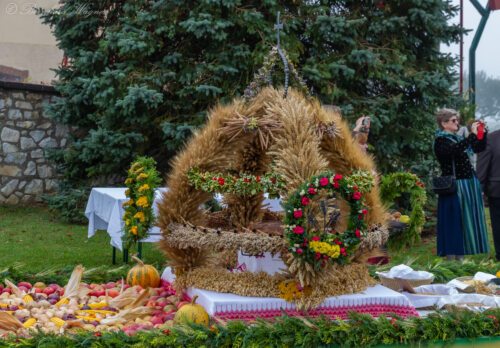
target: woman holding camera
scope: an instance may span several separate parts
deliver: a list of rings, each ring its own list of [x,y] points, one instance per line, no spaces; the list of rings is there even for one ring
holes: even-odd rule
[[[434,143],[434,151],[441,168],[442,176],[456,176],[456,192],[448,195],[439,195],[438,206],[437,245],[437,256],[445,256],[449,259],[463,259],[463,255],[487,253],[489,249],[483,204],[481,193],[481,187],[470,161],[470,156],[484,150],[486,145],[486,134],[484,134],[484,125],[479,122],[474,122],[471,127],[471,132],[466,139],[456,134],[460,127],[459,122],[459,115],[457,111],[452,109],[440,109],[435,117],[439,127]]]

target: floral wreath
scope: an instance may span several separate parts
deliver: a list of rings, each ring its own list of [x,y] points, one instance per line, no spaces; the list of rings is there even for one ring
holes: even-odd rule
[[[359,245],[366,229],[365,218],[367,211],[362,199],[364,190],[360,190],[354,178],[330,172],[326,172],[314,177],[300,186],[289,198],[285,205],[286,214],[284,219],[285,229],[284,235],[289,244],[289,251],[293,257],[301,259],[312,266],[315,270],[319,270],[332,263],[346,264]],[[312,199],[319,194],[323,189],[331,193],[338,193],[350,205],[350,214],[346,231],[341,232],[334,231],[330,233],[314,230],[307,230],[307,211]]]
[[[285,189],[286,185],[285,181],[278,173],[267,173],[261,176],[256,176],[241,172],[239,176],[208,172],[201,173],[198,169],[191,169],[187,174],[189,183],[197,189],[207,192],[213,192],[237,194],[244,196],[254,195],[260,193],[267,192],[270,198],[274,198],[279,197],[279,193]]]
[[[155,219],[153,212],[153,206],[155,190],[161,181],[159,174],[156,169],[156,163],[154,159],[147,157],[139,157],[133,163],[128,171],[128,176],[125,182],[127,189],[125,193],[129,200],[124,203],[125,213],[123,218],[125,222],[125,234],[123,238],[124,244],[127,249],[133,244],[147,237],[149,229],[153,226]]]
[[[390,205],[403,193],[407,192],[409,195],[411,210],[409,223],[403,234],[397,237],[391,237],[389,240],[389,246],[397,247],[402,246],[411,246],[419,241],[421,232],[425,223],[425,215],[424,206],[427,200],[425,185],[416,174],[405,172],[396,172],[382,176],[380,185],[381,199],[385,204]]]

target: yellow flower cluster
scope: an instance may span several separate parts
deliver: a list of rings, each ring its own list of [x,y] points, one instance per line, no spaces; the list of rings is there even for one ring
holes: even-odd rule
[[[139,187],[138,192],[140,192],[141,193],[150,189],[150,186],[148,184],[144,184]]]
[[[340,247],[337,245],[332,245],[328,243],[324,242],[316,241],[313,241],[309,242],[309,248],[315,252],[317,252],[324,255],[328,255],[331,258],[338,258],[340,255]]]
[[[144,173],[142,173],[137,176],[137,180],[141,180],[149,178],[148,177],[148,175]]]
[[[138,198],[137,203],[136,201],[137,206],[145,208],[149,206],[149,203],[147,197],[143,196],[142,196]]]
[[[145,217],[144,213],[140,211],[141,212],[137,212],[134,216],[134,218],[139,219],[141,223],[145,222]]]
[[[310,295],[312,291],[311,287],[308,286],[302,289],[300,288],[296,280],[285,280],[279,283],[278,287],[280,291],[280,298],[282,298],[286,301],[290,302],[301,298],[305,295],[306,296]]]

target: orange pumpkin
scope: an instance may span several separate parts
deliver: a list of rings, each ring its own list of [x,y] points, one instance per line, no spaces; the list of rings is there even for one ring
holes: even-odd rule
[[[145,264],[144,262],[135,256],[132,256],[132,258],[137,264],[128,272],[126,282],[131,286],[139,285],[144,288],[150,287],[155,288],[159,287],[161,282],[160,276],[156,268],[153,266]]]

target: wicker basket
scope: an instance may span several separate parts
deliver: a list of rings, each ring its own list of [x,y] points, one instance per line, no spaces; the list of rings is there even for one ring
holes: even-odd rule
[[[426,279],[420,279],[416,280],[412,279],[390,278],[378,273],[379,278],[381,282],[381,284],[395,291],[400,291],[404,289],[409,287],[414,288],[419,286],[431,284],[434,278],[434,277]]]

